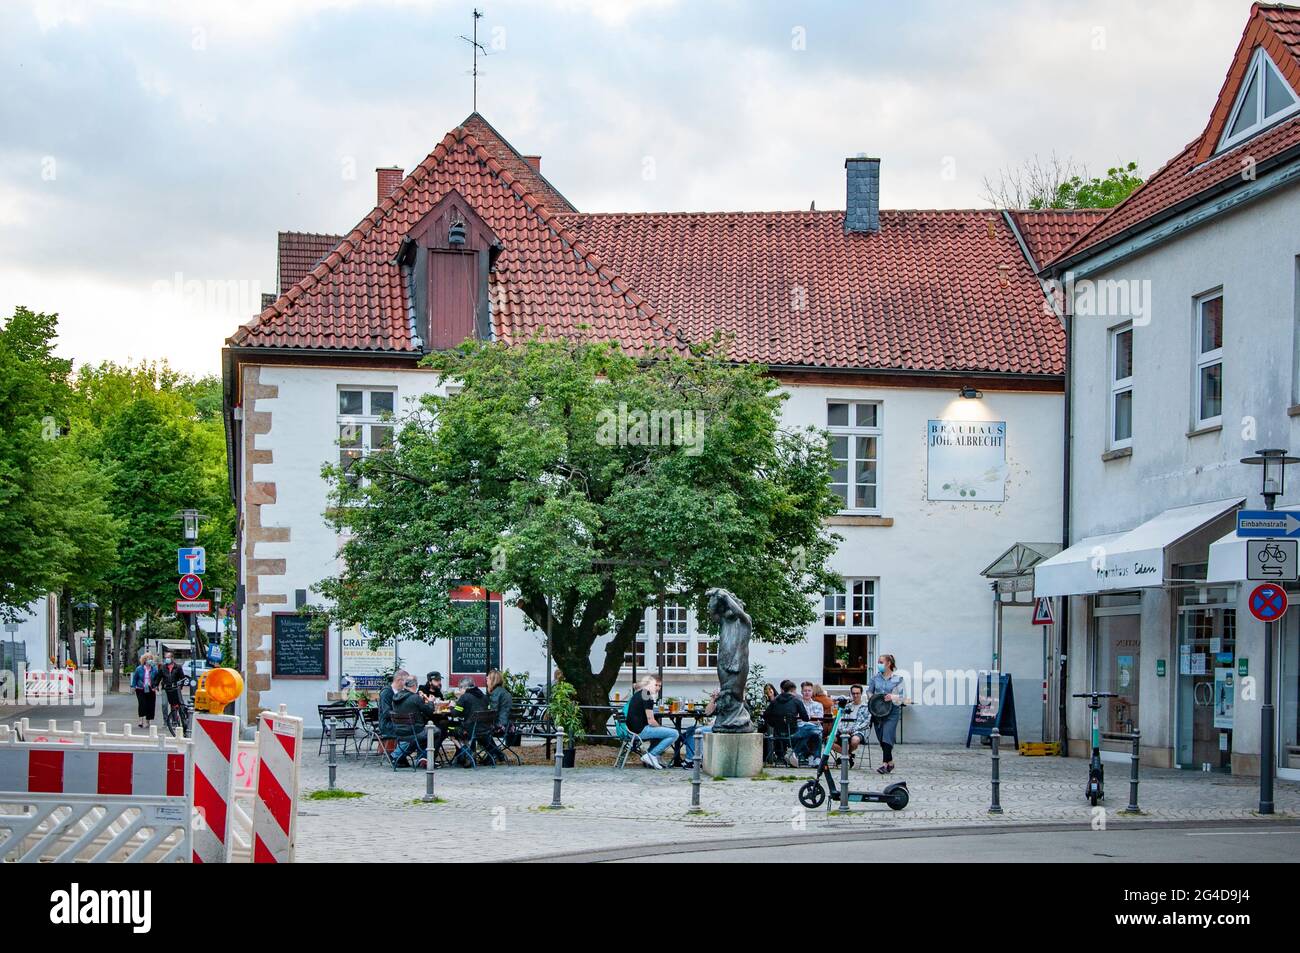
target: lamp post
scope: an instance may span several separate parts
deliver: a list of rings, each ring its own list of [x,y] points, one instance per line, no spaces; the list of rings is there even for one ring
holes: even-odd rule
[[[1274,793],[1275,723],[1273,697],[1273,654],[1274,622],[1265,622],[1265,638],[1264,693],[1261,709],[1260,745],[1261,751],[1259,814],[1270,815],[1274,813]],[[1300,458],[1290,457],[1285,449],[1262,449],[1254,456],[1242,458],[1243,464],[1261,467],[1262,476],[1261,494],[1269,511],[1274,510],[1276,498],[1284,493],[1285,470],[1287,465],[1300,462]]]

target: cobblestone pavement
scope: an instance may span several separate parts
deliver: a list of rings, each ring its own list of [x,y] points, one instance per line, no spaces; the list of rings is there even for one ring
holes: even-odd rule
[[[695,841],[873,829],[893,830],[1075,823],[1085,827],[1097,822],[1082,794],[1087,763],[1079,758],[1023,757],[1013,753],[1002,758],[1001,817],[988,814],[990,753],[985,749],[913,744],[899,749],[893,780],[908,781],[911,804],[900,813],[876,804],[855,804],[849,816],[828,816],[825,807],[805,812],[796,801],[797,786],[813,774],[809,769],[767,768],[768,779],[704,780],[701,796],[704,815],[688,815],[692,776],[685,770],[650,771],[638,765],[621,770],[593,766],[565,771],[561,811],[551,811],[553,767],[449,768],[436,771],[436,793],[445,803],[424,804],[425,774],[346,758],[338,769],[337,787],[366,793],[362,799],[300,802],[297,854],[298,861],[368,861],[395,849],[415,859],[430,856],[430,848],[468,846],[480,860],[520,859],[633,845],[689,844]],[[1143,821],[1214,821],[1255,818],[1258,779],[1143,767],[1139,800]],[[1128,765],[1107,763],[1107,826],[1135,822],[1119,812],[1128,804]],[[1275,795],[1277,818],[1300,817],[1300,783],[1277,781]],[[327,764],[308,747],[301,780],[303,793],[327,787]],[[884,779],[855,767],[851,772],[851,787],[880,790]]]

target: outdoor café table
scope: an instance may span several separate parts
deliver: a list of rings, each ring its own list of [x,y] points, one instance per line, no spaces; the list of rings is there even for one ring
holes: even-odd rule
[[[673,747],[673,754],[672,767],[679,767],[683,764],[681,757],[683,722],[684,718],[691,718],[694,724],[701,724],[703,720],[712,716],[706,715],[702,707],[696,711],[681,707],[676,712],[665,709],[663,710],[655,709],[655,718],[662,724],[665,720],[671,721],[678,732],[678,738]]]

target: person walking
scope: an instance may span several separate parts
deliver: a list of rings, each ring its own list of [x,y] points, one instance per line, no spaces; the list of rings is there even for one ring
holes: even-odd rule
[[[146,652],[130,678],[130,687],[137,693],[138,727],[145,728],[153,721],[156,715],[157,688],[159,681],[159,671],[151,654]]]
[[[882,697],[891,704],[890,712],[883,717],[873,717],[875,732],[882,749],[882,763],[876,772],[880,774],[888,774],[894,770],[893,751],[901,718],[901,707],[905,702],[902,676],[896,673],[896,663],[893,654],[882,654],[878,659],[876,669],[868,683],[868,692],[872,699]]]

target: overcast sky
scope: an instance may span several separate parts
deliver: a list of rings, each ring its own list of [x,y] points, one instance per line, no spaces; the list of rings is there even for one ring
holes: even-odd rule
[[[492,54],[480,63],[479,110],[523,153],[541,153],[545,175],[582,211],[843,208],[843,158],[863,152],[882,157],[882,206],[896,208],[983,207],[983,179],[1034,154],[1071,156],[1097,173],[1132,158],[1146,174],[1165,162],[1202,130],[1250,10],[1250,0],[767,3],[654,0],[480,1],[479,38]],[[258,292],[273,290],[277,230],[346,232],[375,204],[374,167],[399,163],[408,172],[470,111],[470,3],[343,0],[5,0],[0,18],[0,314],[19,304],[61,314],[61,354],[82,361],[166,358],[186,372],[218,373],[221,342],[258,307]]]

